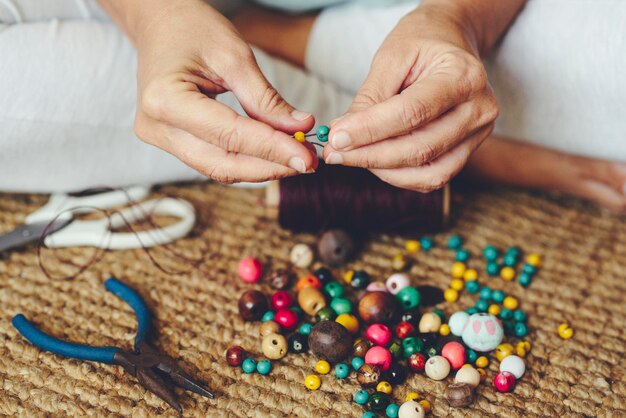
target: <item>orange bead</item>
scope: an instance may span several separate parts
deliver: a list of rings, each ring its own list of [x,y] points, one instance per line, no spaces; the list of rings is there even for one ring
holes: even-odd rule
[[[305,276],[300,278],[297,283],[296,286],[297,291],[299,291],[306,287],[312,287],[318,289],[321,287],[321,282],[316,276],[310,275],[312,276]]]

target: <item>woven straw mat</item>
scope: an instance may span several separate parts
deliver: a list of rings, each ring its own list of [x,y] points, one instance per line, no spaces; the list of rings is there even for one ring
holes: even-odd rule
[[[200,219],[190,236],[173,244],[170,251],[158,249],[151,253],[166,269],[188,272],[177,276],[157,270],[143,250],[108,252],[102,260],[73,280],[49,280],[38,267],[35,246],[0,255],[0,416],[176,416],[176,412],[118,367],[64,358],[36,349],[16,332],[9,320],[20,311],[49,334],[75,342],[131,348],[137,322],[130,307],[104,289],[103,280],[114,274],[141,293],[154,315],[156,347],[181,362],[184,368],[217,393],[214,401],[178,390],[185,416],[285,417],[360,417],[365,409],[352,402],[352,396],[359,388],[353,376],[342,382],[330,374],[322,377],[322,387],[309,392],[302,383],[317,361],[312,355],[290,355],[275,363],[271,375],[245,374],[238,368],[228,367],[223,353],[230,345],[239,344],[261,359],[259,323],[244,323],[237,313],[237,298],[248,287],[239,280],[235,271],[240,257],[255,256],[275,266],[287,265],[290,248],[297,242],[315,243],[315,235],[293,235],[268,218],[261,202],[262,192],[205,184],[168,186],[154,192],[186,198],[196,207]],[[445,289],[451,280],[452,253],[444,247],[450,232],[462,235],[473,257],[468,264],[478,270],[480,282],[517,297],[529,317],[529,339],[533,346],[527,358],[527,371],[511,394],[496,393],[491,381],[499,367],[493,358],[487,370],[487,381],[477,388],[477,400],[468,409],[451,409],[442,396],[452,377],[438,383],[421,375],[411,375],[405,385],[394,387],[393,400],[402,402],[407,392],[416,391],[433,404],[432,416],[506,417],[569,416],[610,417],[626,416],[626,333],[626,221],[574,200],[501,189],[455,193],[456,220],[448,232],[435,235],[435,248],[428,253],[418,252],[410,272],[415,284],[433,284]],[[516,244],[525,252],[539,252],[546,260],[529,288],[497,278],[486,279],[481,249],[489,243],[501,248]],[[363,243],[363,249],[349,267],[363,269],[383,280],[390,274],[390,258],[403,250],[404,238],[395,236],[377,236]],[[0,232],[5,232],[21,224],[27,214],[45,203],[46,196],[0,195]],[[70,275],[76,268],[60,262],[59,258],[82,264],[90,259],[93,249],[74,248],[62,250],[42,250],[44,265],[55,275]],[[455,304],[443,303],[439,307],[448,313],[474,305],[476,297],[465,292]],[[567,321],[576,330],[573,339],[563,341],[557,334],[558,324]],[[199,267],[184,261],[183,256],[195,260],[205,257]],[[254,286],[270,293],[268,284]]]

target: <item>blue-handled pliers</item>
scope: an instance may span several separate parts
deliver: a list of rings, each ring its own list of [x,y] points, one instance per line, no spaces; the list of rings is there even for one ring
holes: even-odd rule
[[[14,316],[12,320],[13,326],[28,340],[34,345],[44,350],[63,356],[109,364],[121,365],[126,371],[136,377],[145,388],[161,398],[180,413],[182,409],[173,389],[173,385],[189,390],[208,398],[213,398],[213,394],[195,381],[177,365],[174,359],[159,352],[147,342],[152,328],[149,310],[141,298],[135,291],[119,280],[114,278],[109,278],[105,283],[106,289],[127,302],[133,309],[137,317],[138,325],[134,351],[125,351],[117,347],[95,347],[62,341],[39,330],[21,314]]]

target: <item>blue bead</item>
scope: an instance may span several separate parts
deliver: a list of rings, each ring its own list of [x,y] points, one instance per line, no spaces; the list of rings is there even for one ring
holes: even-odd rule
[[[370,411],[367,411],[363,413],[362,418],[375,418],[377,417],[375,413]]]
[[[354,402],[360,405],[362,405],[366,404],[369,400],[369,393],[365,390],[360,390],[354,394],[353,397]]]
[[[456,261],[462,262],[466,262],[470,258],[470,254],[468,250],[461,248],[456,251],[455,257]]]
[[[259,361],[256,365],[256,371],[262,375],[266,375],[270,373],[272,369],[272,365],[270,361],[268,360],[261,360],[263,361]]]
[[[448,240],[447,244],[449,249],[453,249],[455,250],[459,248],[462,244],[463,243],[461,237],[457,235],[452,235]]]
[[[354,357],[351,362],[351,364],[354,370],[358,370],[363,366],[364,362],[363,358],[359,357]]]
[[[522,310],[518,309],[513,312],[513,319],[517,322],[526,322],[527,317],[525,312]]]
[[[532,282],[532,275],[522,272],[519,276],[518,283],[523,287],[528,287]]]
[[[477,353],[473,350],[468,348],[466,351],[466,354],[468,363],[473,364],[476,360],[478,357]]]
[[[309,335],[312,329],[312,325],[307,323],[305,323],[301,325],[298,332],[304,335]]]
[[[478,311],[479,312],[486,312],[488,309],[488,303],[486,300],[482,299],[481,299],[476,302],[475,307]]]
[[[515,324],[514,328],[514,332],[516,337],[521,338],[526,336],[528,331],[527,328],[526,324],[523,323],[523,322],[519,322]]]
[[[477,293],[479,291],[480,287],[479,283],[475,280],[473,280],[465,283],[465,287],[468,292],[468,293],[473,294]]]
[[[504,292],[501,290],[494,290],[492,293],[491,297],[494,302],[497,303],[502,303],[506,296]]]
[[[495,261],[498,257],[498,251],[494,246],[490,245],[484,248],[483,253],[484,257],[489,261]]]
[[[320,125],[322,126],[319,126],[316,133],[317,137],[320,142],[327,142],[328,140],[328,135],[330,130],[328,126],[324,125]]]
[[[492,291],[491,289],[487,287],[483,287],[480,291],[479,295],[482,300],[488,301],[491,299],[492,295]]]
[[[505,320],[512,319],[513,315],[512,311],[506,308],[503,308],[500,313],[500,315],[499,313],[500,319]]]
[[[256,371],[256,362],[254,359],[250,358],[246,358],[243,362],[241,367],[244,372],[248,374],[252,373]]]
[[[428,252],[433,246],[433,240],[429,237],[424,237],[420,238],[420,246],[421,250]]]
[[[500,266],[497,262],[493,261],[491,261],[487,263],[486,268],[486,272],[491,276],[495,276],[499,275],[500,271]]]
[[[466,312],[470,315],[474,315],[472,314],[478,313],[478,309],[475,307],[471,307],[466,310]]]
[[[529,264],[524,264],[522,268],[522,273],[525,273],[532,276],[533,275],[536,273],[536,267]]]
[[[262,318],[263,323],[264,322],[273,321],[275,314],[273,311],[269,311],[265,312]]]
[[[346,364],[340,363],[335,366],[335,374],[338,379],[344,379],[348,377],[350,371],[349,367]]]
[[[399,406],[396,404],[392,403],[388,405],[385,412],[386,412],[386,416],[389,418],[397,418],[398,416]]]

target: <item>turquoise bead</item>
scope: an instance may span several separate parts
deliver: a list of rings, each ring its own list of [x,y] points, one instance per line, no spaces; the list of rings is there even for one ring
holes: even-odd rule
[[[331,302],[331,307],[335,312],[338,316],[339,315],[346,313],[351,313],[352,311],[352,302],[349,300],[345,298],[334,298]]]
[[[455,260],[461,262],[465,262],[470,259],[470,254],[468,250],[462,248],[457,250],[455,256]]]
[[[480,287],[479,283],[475,280],[473,280],[465,283],[465,287],[468,292],[468,293],[473,294],[477,293],[479,291]]]
[[[392,403],[388,405],[385,412],[386,412],[386,416],[389,418],[398,418],[398,414],[399,408],[398,404]]]
[[[262,318],[263,323],[264,322],[273,321],[275,314],[273,311],[269,311],[265,312]]]
[[[339,283],[340,282],[333,281],[328,283],[324,286],[324,291],[327,293],[330,298],[336,298],[341,297],[345,294],[345,290],[344,286]]]
[[[518,280],[519,284],[523,287],[528,287],[532,282],[532,275],[522,272],[519,276]]]
[[[517,258],[508,254],[504,256],[503,261],[504,266],[513,267],[517,264]]]
[[[368,402],[370,397],[368,392],[365,390],[360,390],[354,394],[353,397],[354,402],[360,405],[364,405]]]
[[[491,297],[494,302],[499,304],[503,302],[504,298],[506,297],[505,293],[501,290],[494,290],[492,293]]]
[[[243,362],[241,368],[242,366],[242,369],[245,373],[250,374],[256,371],[256,369],[257,365],[255,360],[251,358],[246,358]]]
[[[519,309],[518,309],[513,312],[513,319],[517,322],[526,322],[527,317],[525,312]]]
[[[536,273],[536,267],[529,264],[524,264],[522,268],[522,273],[525,273],[532,276],[533,275]]]
[[[487,287],[483,287],[480,291],[479,295],[481,299],[488,301],[491,299],[492,295],[492,291],[491,289]]]
[[[329,127],[325,125],[320,125],[322,126],[319,126],[316,132],[317,138],[320,142],[327,142],[328,140],[329,131],[330,131]]]
[[[423,340],[415,337],[408,337],[403,340],[402,343],[403,354],[405,358],[409,358],[413,354],[421,352],[423,348]]]
[[[514,334],[514,324],[511,318],[507,320],[502,320],[502,323],[505,335],[509,335]]]
[[[507,320],[512,319],[513,315],[512,311],[506,308],[503,308],[500,313],[499,315],[500,319],[505,320]]]
[[[346,364],[340,363],[335,366],[335,374],[338,379],[344,379],[348,377],[350,371],[349,367]]]
[[[478,313],[478,309],[475,307],[471,307],[466,310],[466,312],[470,315],[474,315],[472,314]]]
[[[268,360],[261,360],[263,361],[259,361],[256,365],[256,369],[258,373],[262,375],[266,375],[270,373],[272,369],[272,365],[270,361]]]
[[[485,258],[489,261],[495,261],[498,257],[498,251],[494,246],[490,245],[486,246],[483,250],[483,254]]]
[[[475,307],[478,311],[479,312],[486,312],[488,309],[488,304],[487,300],[481,299],[476,302]]]
[[[517,247],[513,246],[506,249],[506,255],[509,255],[517,259],[518,259],[521,254],[521,250]]]
[[[428,252],[433,246],[433,240],[429,237],[424,237],[420,238],[420,247],[422,251]]]
[[[355,371],[360,369],[363,366],[364,362],[363,358],[359,357],[354,357],[351,362],[352,367]]]
[[[374,412],[368,411],[367,411],[363,413],[362,418],[376,418],[377,416]]]
[[[408,310],[413,309],[418,307],[421,301],[421,295],[419,291],[415,288],[410,286],[404,288],[397,293],[396,296],[400,302],[404,310]]]
[[[445,314],[442,310],[438,309],[436,309],[431,312],[442,318],[441,319],[442,323],[444,323],[446,322],[446,318]]]
[[[471,364],[473,364],[476,360],[478,357],[477,353],[473,350],[468,348],[466,351],[467,362]]]
[[[486,272],[491,276],[495,276],[499,275],[500,271],[500,266],[497,262],[493,261],[491,261],[487,263],[486,268]]]
[[[457,235],[452,235],[448,240],[447,244],[449,249],[451,249],[455,250],[460,248],[463,242],[462,241],[461,237]]]
[[[522,322],[517,322],[514,326],[514,333],[516,337],[521,338],[525,337],[526,336],[528,331],[527,328],[526,324]]]
[[[298,318],[301,318],[303,316],[303,312],[301,308],[297,306],[293,306],[290,308],[289,309],[297,314]]]
[[[304,335],[309,335],[312,329],[312,325],[307,323],[303,324],[302,324],[299,329],[299,333],[303,334]]]

